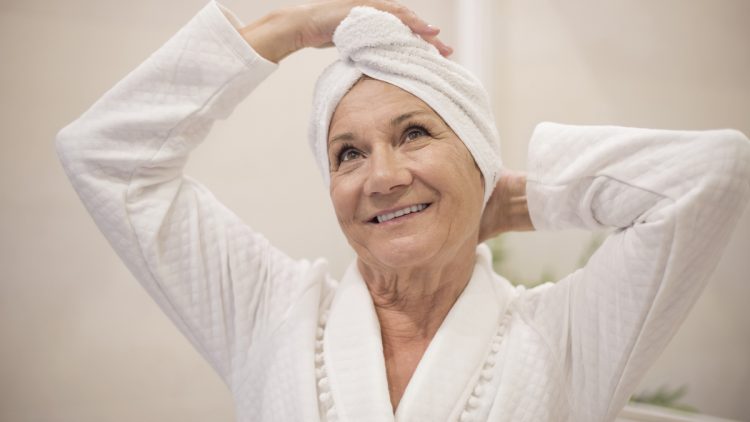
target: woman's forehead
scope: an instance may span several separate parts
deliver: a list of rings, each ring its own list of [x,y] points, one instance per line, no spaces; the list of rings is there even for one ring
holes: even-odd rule
[[[366,120],[375,121],[379,124],[391,125],[402,121],[406,118],[419,115],[426,117],[440,118],[429,105],[414,95],[392,84],[367,77],[359,80],[340,101],[333,113],[329,127],[329,140],[336,136],[336,132],[342,130],[351,130]]]
[[[394,103],[417,104],[426,108],[430,108],[422,100],[407,91],[389,83],[370,78],[363,78],[353,85],[340,101],[336,111],[342,108],[356,108],[363,107],[367,109],[375,107],[380,107]]]

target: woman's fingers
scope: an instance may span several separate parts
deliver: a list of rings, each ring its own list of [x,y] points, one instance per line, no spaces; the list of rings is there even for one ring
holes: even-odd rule
[[[440,30],[440,29],[425,22],[425,23],[422,24],[424,25],[422,29],[416,29],[412,28],[413,31],[421,35],[431,36],[435,36],[439,34]]]
[[[453,53],[453,49],[442,42],[439,38],[435,37],[429,37],[421,36],[425,40],[436,47],[442,56],[447,57]]]
[[[355,6],[369,6],[392,14],[398,18],[417,35],[436,47],[442,56],[449,56],[453,51],[437,37],[440,29],[426,22],[410,9],[395,1],[387,0],[324,0],[278,10],[269,17],[243,29],[243,34],[256,49],[262,45],[264,33],[272,33],[266,37],[272,45],[270,56],[278,61],[287,55],[302,48],[309,47],[321,48],[331,46],[334,30]]]
[[[448,56],[453,52],[452,48],[443,43],[437,36],[441,30],[422,19],[412,10],[400,4],[390,1],[377,3],[386,5],[380,9],[390,13],[397,17],[416,34],[437,48],[441,55]]]
[[[414,11],[402,5],[396,3],[390,10],[385,10],[397,17],[415,33],[421,35],[431,36],[434,37],[439,33],[439,29],[429,24],[418,16]]]

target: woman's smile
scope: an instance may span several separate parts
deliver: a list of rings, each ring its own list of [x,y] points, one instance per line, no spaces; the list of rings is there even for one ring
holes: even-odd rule
[[[371,218],[368,222],[372,224],[384,225],[385,224],[393,224],[407,220],[407,217],[413,217],[422,212],[429,207],[430,203],[418,203],[418,204],[401,207],[397,207],[391,210],[380,211],[375,217]]]

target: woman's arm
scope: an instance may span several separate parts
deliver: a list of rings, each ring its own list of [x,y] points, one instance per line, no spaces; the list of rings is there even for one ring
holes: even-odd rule
[[[273,62],[302,47],[327,44],[326,37],[356,2],[330,1],[307,7],[287,8],[244,28],[217,3],[210,3],[176,35],[59,134],[56,143],[61,162],[76,191],[107,239],[146,290],[231,387],[236,382],[231,378],[253,344],[270,333],[306,288],[303,278],[311,267],[307,261],[295,261],[276,249],[221,204],[205,187],[182,173],[190,152],[206,137],[214,121],[228,116],[237,104],[277,67]],[[396,8],[428,37],[437,32],[394,2],[386,2],[390,8]],[[317,23],[311,30],[308,20]]]
[[[296,283],[309,264],[292,260],[270,246],[266,239],[248,228],[201,185],[183,174],[188,155],[206,136],[215,120],[227,117],[238,103],[275,69],[275,65],[256,54],[227,20],[216,3],[210,3],[163,46],[109,91],[78,119],[60,132],[56,143],[60,159],[73,186],[103,233],[134,275],[170,318],[230,385],[234,355],[263,333],[264,325],[278,319],[300,288]]]
[[[532,222],[537,229],[583,228],[587,229],[614,228],[614,232],[591,258],[586,266],[553,285],[549,284],[531,291],[525,314],[547,339],[560,363],[574,409],[579,411],[574,420],[612,420],[626,402],[641,377],[665,347],[696,300],[717,263],[724,247],[750,195],[750,143],[742,133],[731,130],[699,131],[671,131],[599,126],[572,126],[544,123],[536,128],[530,144],[527,196]]]

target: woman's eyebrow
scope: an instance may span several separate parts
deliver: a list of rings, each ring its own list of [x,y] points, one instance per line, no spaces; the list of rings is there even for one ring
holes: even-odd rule
[[[416,111],[411,111],[400,115],[392,119],[390,123],[391,127],[395,127],[399,125],[404,121],[409,119],[417,115],[425,114],[428,115],[430,114],[426,111],[422,110],[414,110]]]
[[[406,120],[418,115],[430,115],[430,113],[424,110],[416,110],[414,111],[406,112],[392,119],[389,123],[391,127],[396,127],[403,123]],[[337,142],[347,141],[349,142],[353,141],[355,137],[352,132],[344,132],[346,133],[339,134],[331,138],[328,143],[330,145]]]
[[[330,139],[329,143],[328,144],[330,145],[336,142],[348,141],[350,142],[354,140],[354,134],[350,132],[347,132],[337,135]]]

